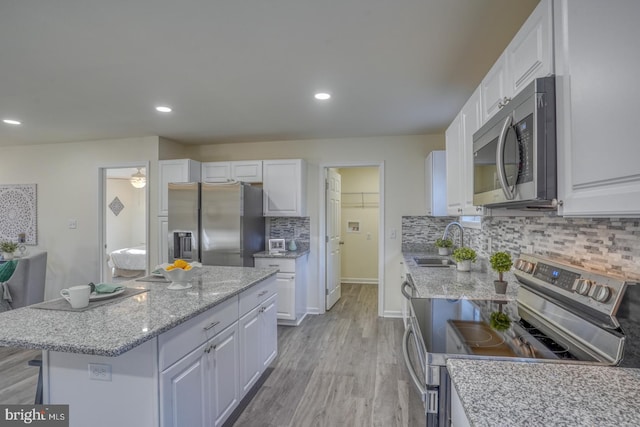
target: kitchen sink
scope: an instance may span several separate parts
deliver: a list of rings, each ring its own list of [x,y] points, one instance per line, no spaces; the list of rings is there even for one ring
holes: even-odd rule
[[[417,265],[423,267],[447,267],[454,266],[455,262],[447,258],[431,257],[414,257],[414,260]]]

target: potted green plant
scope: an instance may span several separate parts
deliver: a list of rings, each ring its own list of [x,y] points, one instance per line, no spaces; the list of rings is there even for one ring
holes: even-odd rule
[[[18,244],[14,242],[8,241],[4,241],[0,243],[0,250],[3,254],[4,259],[7,260],[13,259],[14,255],[14,253],[16,250],[18,246]]]
[[[503,331],[508,330],[511,324],[511,321],[507,314],[500,311],[493,311],[490,316],[490,326],[494,329],[499,331]]]
[[[470,271],[472,262],[475,263],[477,256],[476,251],[468,247],[463,246],[463,247],[458,248],[453,251],[452,257],[457,263],[457,269],[460,271]]]
[[[492,254],[489,259],[490,263],[492,269],[498,273],[498,280],[494,280],[495,292],[498,294],[505,294],[507,287],[507,282],[503,280],[503,273],[508,272],[511,268],[513,264],[511,256],[509,253],[501,251]]]
[[[449,255],[451,249],[453,245],[453,241],[452,240],[447,238],[443,239],[444,238],[439,238],[435,241],[435,245],[438,249],[439,255]]]

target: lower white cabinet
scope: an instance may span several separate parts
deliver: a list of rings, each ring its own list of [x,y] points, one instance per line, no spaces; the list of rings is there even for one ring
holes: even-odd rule
[[[451,388],[451,427],[469,427],[470,423],[467,417],[461,402],[458,394],[455,388],[452,383]]]
[[[279,272],[277,275],[277,291],[278,295],[277,304],[277,319],[279,325],[296,326],[300,324],[306,315],[307,285],[307,254],[294,259],[292,258],[255,258],[255,267],[260,268],[279,268]]]
[[[200,346],[161,373],[160,378],[160,388],[162,419],[162,426],[194,426],[221,425],[236,407],[239,401],[239,362],[238,322]]]
[[[277,329],[272,326],[276,324],[277,317],[276,305],[277,295],[272,296],[240,318],[239,322],[240,336],[240,341],[244,350],[240,358],[240,369],[241,391],[243,396],[253,387],[261,375],[277,355]]]

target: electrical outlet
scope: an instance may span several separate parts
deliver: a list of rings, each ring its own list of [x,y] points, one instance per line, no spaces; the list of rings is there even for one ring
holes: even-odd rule
[[[91,363],[88,365],[89,369],[89,377],[91,380],[110,381],[112,380],[112,376],[111,365],[105,364],[99,364]]]
[[[492,252],[492,239],[490,236],[487,240],[487,252],[490,253]]]
[[[390,234],[390,239],[396,239],[397,237],[397,230],[395,229],[391,229]]]

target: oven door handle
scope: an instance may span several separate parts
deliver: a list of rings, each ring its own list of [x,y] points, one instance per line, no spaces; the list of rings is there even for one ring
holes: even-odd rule
[[[401,288],[401,292],[403,295],[407,300],[411,300],[412,296],[412,295],[407,292],[406,288],[408,287],[412,289],[413,291],[414,287],[408,280],[406,280],[402,283]]]
[[[420,394],[421,401],[425,401],[427,393],[426,386],[422,382],[418,376],[410,360],[409,355],[409,351],[408,346],[410,335],[415,333],[413,329],[413,325],[409,323],[404,333],[402,349],[405,362],[410,375],[414,383]]]
[[[496,152],[496,164],[499,181],[504,194],[507,200],[513,200],[515,197],[515,185],[510,187],[507,182],[504,160],[504,150],[506,142],[506,137],[512,123],[512,116],[510,113],[504,121],[498,141]]]

